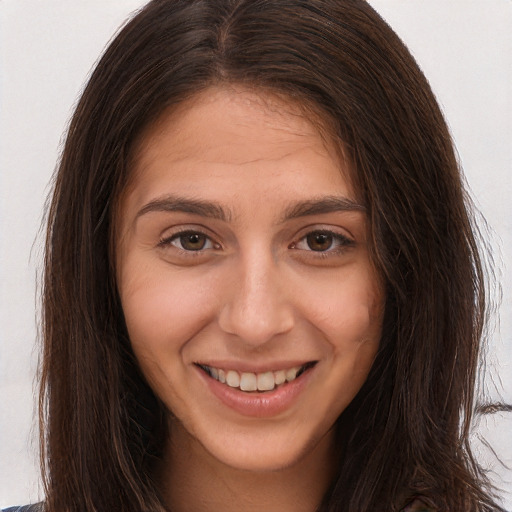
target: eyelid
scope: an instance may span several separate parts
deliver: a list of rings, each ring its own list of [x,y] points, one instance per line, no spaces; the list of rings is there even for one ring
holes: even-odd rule
[[[309,227],[301,231],[300,235],[290,244],[289,248],[311,253],[315,256],[321,257],[325,257],[331,254],[338,254],[349,248],[354,246],[356,242],[352,237],[338,229],[332,227],[318,226],[309,226]],[[298,248],[297,245],[302,242],[305,241],[308,236],[315,233],[331,235],[337,242],[334,247],[330,247],[324,251],[316,251],[312,249],[302,248]]]
[[[198,255],[212,249],[219,249],[223,246],[216,241],[216,237],[211,234],[210,230],[198,225],[187,225],[185,226],[181,225],[175,228],[167,228],[160,237],[157,246],[164,248],[170,246],[174,247],[178,251],[192,255]],[[198,234],[206,237],[211,242],[212,247],[205,248],[194,251],[184,249],[171,244],[172,241],[186,234]],[[171,234],[167,234],[170,230]]]

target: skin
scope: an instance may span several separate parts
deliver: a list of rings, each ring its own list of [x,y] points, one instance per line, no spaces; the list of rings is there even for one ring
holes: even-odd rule
[[[163,493],[172,510],[273,510],[314,511],[332,478],[333,424],[364,384],[379,345],[384,301],[383,286],[372,265],[367,245],[367,217],[350,182],[350,166],[293,104],[268,93],[232,86],[209,89],[165,114],[145,132],[136,148],[131,182],[123,194],[118,215],[117,272],[118,286],[132,347],[150,386],[170,410],[171,439],[161,477]],[[197,362],[235,368],[275,368],[295,362],[315,361],[298,398],[282,411],[269,417],[248,416],[232,409],[213,395]],[[179,235],[183,230],[200,236],[192,239]]]

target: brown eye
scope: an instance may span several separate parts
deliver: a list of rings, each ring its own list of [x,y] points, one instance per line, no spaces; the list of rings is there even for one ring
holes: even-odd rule
[[[186,233],[188,234],[183,234],[179,236],[180,245],[184,250],[193,251],[198,251],[204,249],[206,245],[208,239],[204,234],[198,233]]]
[[[306,241],[308,248],[314,251],[327,251],[332,247],[333,243],[333,235],[330,233],[314,232],[306,235]]]
[[[173,246],[183,251],[196,252],[204,251],[217,248],[217,244],[214,244],[210,237],[203,233],[196,231],[182,231],[160,241],[159,246],[163,248],[167,246]]]
[[[292,243],[290,248],[296,250],[307,251],[311,253],[318,253],[323,256],[332,255],[332,256],[341,255],[345,250],[354,246],[355,245],[355,241],[343,235],[343,234],[327,230],[313,230],[302,237],[296,242]]]

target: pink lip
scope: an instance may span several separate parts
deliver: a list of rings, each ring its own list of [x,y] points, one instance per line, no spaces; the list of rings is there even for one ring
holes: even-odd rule
[[[315,367],[309,369],[293,381],[280,386],[272,391],[261,393],[250,393],[244,392],[236,388],[232,388],[208,376],[204,371],[197,367],[197,371],[200,377],[205,383],[210,391],[214,395],[225,405],[242,415],[263,418],[276,416],[290,408],[297,400],[299,396],[306,386]]]

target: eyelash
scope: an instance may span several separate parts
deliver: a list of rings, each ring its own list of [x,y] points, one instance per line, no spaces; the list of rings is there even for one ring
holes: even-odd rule
[[[159,247],[173,246],[179,251],[187,256],[198,257],[207,250],[213,249],[217,250],[221,248],[221,245],[213,241],[211,237],[202,231],[195,229],[185,229],[177,232],[168,237],[161,239],[158,244]],[[206,248],[202,247],[196,250],[186,249],[183,246],[179,247],[173,244],[174,241],[178,240],[182,246],[180,239],[188,235],[190,236],[197,235],[206,239],[206,244],[210,244],[212,246]]]
[[[324,229],[315,229],[308,232],[300,238],[297,242],[293,242],[289,247],[290,249],[301,250],[312,254],[308,254],[308,256],[319,258],[326,258],[339,255],[349,248],[355,246],[355,241],[342,234],[335,231]],[[309,245],[307,239],[312,236],[326,236],[332,238],[330,246],[325,250],[319,250],[315,251],[310,245],[308,249],[298,247],[299,245],[304,243]]]
[[[313,229],[302,236],[287,247],[290,249],[303,251],[311,254],[307,256],[319,258],[325,258],[338,255],[347,249],[355,245],[355,241],[342,234],[331,230],[323,229]],[[209,250],[219,250],[222,246],[201,230],[193,229],[185,229],[174,233],[168,237],[161,239],[158,244],[159,247],[172,246],[181,253],[188,257],[197,257],[202,255]],[[195,250],[184,248],[180,239],[188,235],[190,236],[195,235],[204,237],[207,247],[201,247]],[[317,237],[322,236],[326,236],[331,238],[331,244],[324,250],[313,250],[309,244],[307,238],[313,236]],[[298,246],[301,244],[307,244],[309,248],[303,248]],[[179,240],[181,247],[172,243]]]

